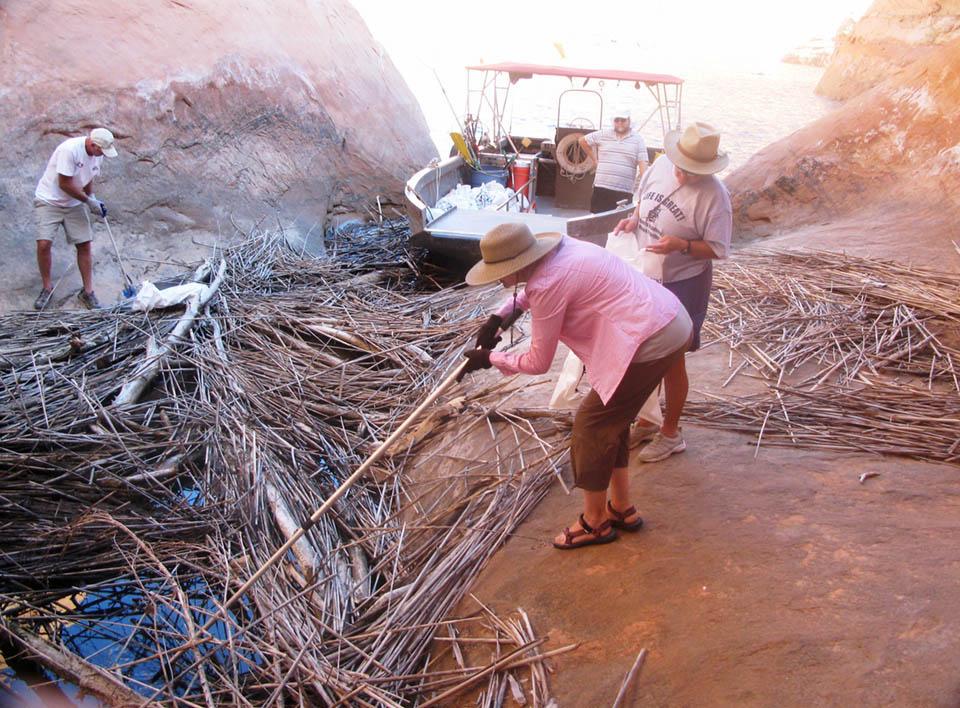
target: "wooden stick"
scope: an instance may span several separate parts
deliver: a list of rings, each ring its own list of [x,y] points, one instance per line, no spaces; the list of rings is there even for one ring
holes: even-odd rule
[[[462,692],[484,677],[495,671],[512,663],[519,654],[537,647],[545,643],[547,639],[543,638],[518,648],[455,686],[427,701],[420,704],[420,708],[427,708],[432,705],[436,705],[449,698]]]
[[[623,705],[623,701],[626,695],[627,689],[640,669],[644,661],[647,654],[647,649],[643,648],[639,653],[632,667],[626,676],[616,697],[611,708],[619,708]]]
[[[119,706],[159,706],[151,701],[145,703],[143,697],[131,690],[121,681],[114,676],[88,662],[60,649],[48,641],[21,632],[10,624],[0,623],[0,631],[39,663],[47,667],[57,675],[75,682],[80,689],[97,696],[108,705]]]
[[[161,363],[165,357],[190,329],[199,312],[216,292],[223,278],[226,267],[226,261],[221,261],[216,277],[210,285],[205,287],[200,293],[192,298],[176,327],[168,337],[163,346],[157,348],[155,352],[150,353],[131,379],[125,383],[114,401],[115,407],[136,402],[159,371]]]

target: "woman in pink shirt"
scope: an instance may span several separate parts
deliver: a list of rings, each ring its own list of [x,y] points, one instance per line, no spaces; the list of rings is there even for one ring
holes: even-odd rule
[[[584,363],[592,389],[575,414],[571,445],[571,461],[576,485],[584,490],[584,509],[577,522],[554,538],[556,548],[567,549],[614,541],[618,530],[633,531],[641,529],[643,521],[630,501],[627,471],[629,425],[665,373],[687,349],[692,331],[691,320],[677,298],[662,286],[637,272],[616,256],[595,245],[553,233],[534,236],[524,224],[505,224],[492,229],[479,241],[483,259],[470,270],[465,279],[471,286],[499,281],[506,287],[526,286],[485,323],[477,335],[477,349],[465,353],[469,361],[464,373],[495,366],[504,374],[548,372],[559,341],[565,343]],[[491,351],[499,340],[498,331],[515,307],[532,315],[531,347],[523,353]]]

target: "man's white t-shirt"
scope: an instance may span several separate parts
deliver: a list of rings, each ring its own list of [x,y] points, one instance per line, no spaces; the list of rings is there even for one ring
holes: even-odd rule
[[[636,181],[638,162],[647,163],[647,150],[643,139],[638,133],[631,133],[622,137],[618,136],[614,130],[607,129],[593,132],[586,135],[585,140],[597,153],[598,163],[594,180],[594,186],[624,192],[633,192]]]
[[[675,236],[689,241],[702,240],[709,242],[718,259],[726,258],[730,248],[732,232],[732,208],[728,190],[715,175],[694,184],[687,184],[681,187],[675,175],[673,163],[662,154],[644,174],[637,196],[639,211],[638,232],[652,240],[657,240],[664,235]],[[711,261],[698,259],[672,251],[664,257],[662,282],[669,283],[695,277],[711,267]]]
[[[55,149],[35,190],[35,197],[54,206],[72,207],[83,203],[62,191],[58,183],[58,175],[64,175],[72,178],[73,184],[81,191],[93,179],[100,174],[103,157],[88,155],[85,148],[86,135],[65,140]]]

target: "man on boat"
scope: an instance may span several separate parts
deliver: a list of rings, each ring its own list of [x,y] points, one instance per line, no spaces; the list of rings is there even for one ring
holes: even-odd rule
[[[43,288],[33,305],[39,311],[46,307],[52,294],[51,267],[53,241],[62,225],[67,243],[75,246],[83,286],[78,295],[79,302],[89,309],[100,307],[93,289],[92,274],[92,226],[86,210],[102,218],[106,217],[107,208],[93,193],[94,180],[100,173],[103,156],[113,157],[117,155],[113,134],[105,128],[94,128],[88,135],[70,138],[60,143],[51,156],[35,190],[35,213],[38,231],[37,240],[37,260]]]
[[[595,158],[597,164],[591,201],[591,213],[598,213],[615,209],[618,201],[632,202],[637,183],[647,164],[647,152],[643,137],[631,131],[630,109],[621,108],[613,116],[613,129],[594,131],[580,138],[579,143],[587,155]]]
[[[683,304],[693,322],[694,334],[689,351],[696,351],[700,345],[700,331],[707,312],[712,281],[712,260],[727,258],[730,249],[732,230],[732,209],[729,193],[716,174],[728,166],[728,156],[719,150],[720,131],[705,123],[695,122],[682,131],[674,130],[665,135],[665,151],[644,174],[639,190],[636,210],[630,217],[619,222],[614,232],[636,232],[651,242],[645,250],[662,256],[662,282]],[[631,446],[652,439],[636,456],[642,462],[655,462],[685,450],[686,446],[679,423],[689,386],[684,357],[680,356],[663,378],[666,406],[662,427],[643,420],[638,420],[631,437]]]

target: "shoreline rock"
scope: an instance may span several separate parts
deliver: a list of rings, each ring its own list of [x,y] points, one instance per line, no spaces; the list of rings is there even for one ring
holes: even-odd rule
[[[839,100],[847,100],[877,85],[908,66],[960,37],[960,6],[955,2],[942,2],[935,0],[876,0],[866,14],[847,31],[838,34],[836,50],[816,90],[820,95]]]
[[[0,158],[0,202],[7,234],[2,241],[8,255],[0,274],[9,283],[2,307],[29,307],[39,283],[34,264],[33,189],[57,142],[103,124],[117,135],[119,156],[106,162],[96,190],[108,205],[115,234],[142,233],[164,242],[163,250],[177,257],[182,234],[189,230],[222,231],[233,220],[253,222],[272,212],[307,229],[324,222],[331,204],[360,209],[377,194],[386,202],[401,203],[404,179],[437,154],[417,101],[347,0],[295,0],[281,8],[215,2],[196,7],[174,3],[159,6],[139,0],[108,8],[97,0],[71,0],[41,9],[26,0],[13,0],[0,10],[6,41],[0,51],[0,135],[8,148]],[[96,16],[96,42],[70,42],[69,22],[86,22]],[[57,273],[68,267],[72,256],[62,242],[54,245]]]

